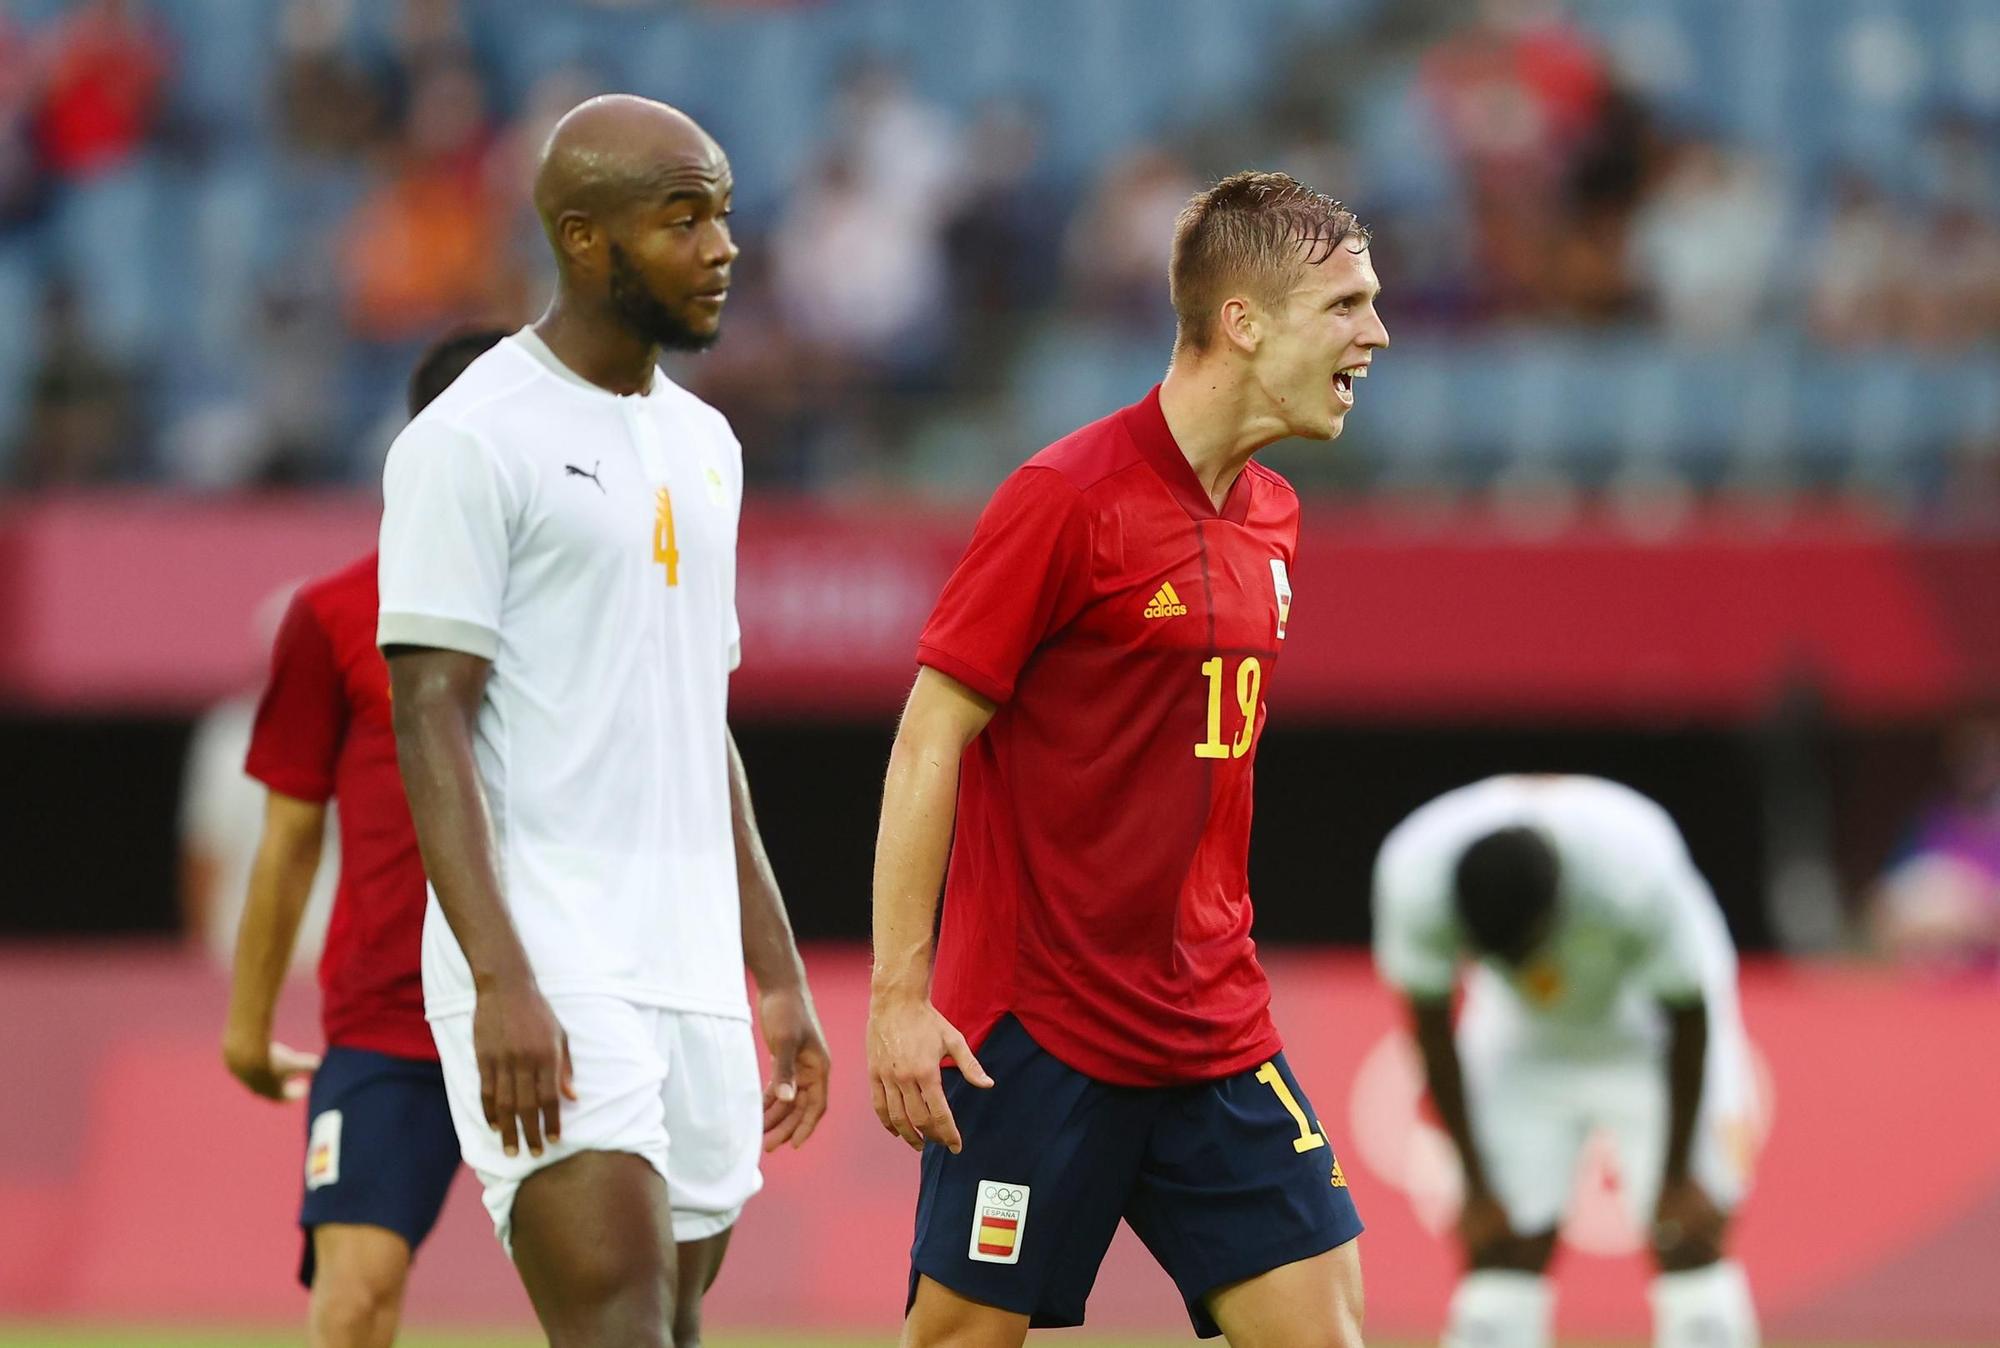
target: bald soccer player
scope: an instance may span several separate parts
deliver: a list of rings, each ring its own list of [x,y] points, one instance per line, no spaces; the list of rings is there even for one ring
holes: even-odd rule
[[[702,351],[717,339],[733,261],[730,164],[717,144],[682,112],[645,99],[607,95],[563,117],[543,153],[533,194],[558,266],[557,294],[542,317],[480,359],[397,439],[386,464],[378,639],[390,663],[399,758],[432,891],[423,941],[423,984],[459,1143],[554,1348],[697,1344],[701,1305],[744,1204],[760,1186],[759,1150],[804,1143],[825,1109],[829,1057],[725,717],[729,677],[738,662],[735,549],[742,480],[740,446],[723,417],[656,369],[660,350]],[[772,1078],[762,1092],[742,969],[755,977]]]

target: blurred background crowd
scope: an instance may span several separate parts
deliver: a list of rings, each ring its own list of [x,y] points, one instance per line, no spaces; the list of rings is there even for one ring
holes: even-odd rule
[[[713,128],[734,159],[743,255],[725,343],[681,373],[736,420],[756,483],[821,492],[894,488],[976,496],[1025,453],[1156,377],[1172,326],[1162,281],[1173,212],[1202,181],[1242,165],[1282,168],[1349,201],[1374,228],[1395,352],[1378,366],[1341,453],[1281,449],[1278,464],[1313,488],[1423,497],[1478,494],[1542,523],[1601,499],[1645,530],[1670,530],[1689,504],[1718,495],[1775,510],[1828,494],[1951,526],[2000,522],[2000,10],[1985,1],[1583,0],[1021,0],[979,6],[636,0],[525,6],[486,0],[13,0],[0,14],[0,343],[0,478],[22,489],[123,480],[217,489],[376,479],[411,352],[452,322],[532,319],[549,277],[524,182],[552,118],[587,93],[614,87],[672,99]]]

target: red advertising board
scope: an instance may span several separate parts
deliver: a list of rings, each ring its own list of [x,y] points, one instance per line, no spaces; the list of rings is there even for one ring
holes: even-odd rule
[[[1271,695],[1287,713],[1349,717],[1734,718],[1758,715],[1792,679],[1813,679],[1838,713],[1861,716],[1927,715],[2000,680],[2000,539],[1955,541],[1908,537],[1864,516],[1829,512],[1772,523],[1720,514],[1699,517],[1666,540],[1647,540],[1592,522],[1529,539],[1477,510],[1443,520],[1319,504],[1305,515],[1287,646]],[[0,512],[0,698],[45,708],[192,708],[252,681],[263,657],[252,617],[277,588],[343,564],[372,547],[377,510],[373,497],[315,495],[228,500],[117,494],[50,499]],[[891,715],[909,687],[916,634],[969,533],[972,513],[889,500],[827,504],[752,499],[743,517],[739,594],[746,657],[732,696],[747,714]]]
[[[179,954],[0,953],[0,1064],[33,1094],[33,1106],[0,1112],[0,1319],[119,1319],[158,1325],[290,1321],[301,1315],[295,1220],[306,1125],[299,1108],[253,1099],[224,1075],[215,1046],[226,998],[222,976]],[[1863,970],[1754,965],[1745,971],[1744,1010],[1766,1082],[1758,1178],[1739,1222],[1739,1243],[1772,1339],[1973,1344],[2000,1338],[2000,1282],[1990,1275],[2000,1221],[2000,1083],[1989,1063],[2000,1036],[2000,998],[1991,984],[1924,984]],[[833,1110],[809,1147],[767,1159],[767,1188],[749,1207],[709,1306],[711,1328],[811,1328],[891,1335],[900,1316],[915,1183],[915,1158],[879,1129],[865,1098],[861,1036],[867,974],[865,952],[837,947],[807,954],[836,1057]],[[1398,1009],[1355,955],[1278,952],[1270,960],[1289,1057],[1335,1145],[1369,1229],[1363,1238],[1371,1329],[1388,1336],[1435,1333],[1455,1274],[1443,1231],[1456,1178],[1448,1149],[1425,1118]],[[1588,1167],[1559,1267],[1560,1325],[1581,1337],[1645,1336],[1644,1271],[1602,1168]],[[436,1324],[532,1323],[468,1178],[460,1176],[446,1218],[418,1261],[411,1288],[412,1320]],[[1094,1327],[1186,1334],[1169,1285],[1128,1233],[1121,1236],[1090,1301]],[[293,987],[281,1022],[311,1043],[311,990]]]

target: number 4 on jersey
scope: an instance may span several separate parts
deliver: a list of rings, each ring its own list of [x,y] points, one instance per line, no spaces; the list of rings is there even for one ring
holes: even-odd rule
[[[676,543],[672,503],[669,489],[663,486],[656,490],[656,512],[653,536],[653,560],[665,568],[666,586],[673,587],[678,585],[678,565],[680,556]]]

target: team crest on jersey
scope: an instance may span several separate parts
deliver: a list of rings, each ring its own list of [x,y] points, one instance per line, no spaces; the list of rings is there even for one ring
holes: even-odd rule
[[[1292,590],[1283,558],[1271,558],[1270,563],[1277,606],[1276,638],[1280,640],[1285,638],[1292,598]]]
[[[339,1179],[341,1136],[344,1115],[338,1110],[328,1110],[315,1117],[310,1129],[305,1171],[305,1186],[310,1191],[337,1183]]]
[[[978,1182],[967,1258],[975,1261],[1014,1265],[1019,1261],[1030,1194],[1030,1186],[987,1179]]]

